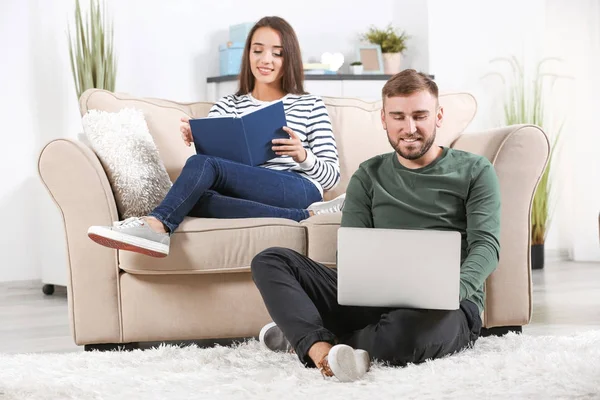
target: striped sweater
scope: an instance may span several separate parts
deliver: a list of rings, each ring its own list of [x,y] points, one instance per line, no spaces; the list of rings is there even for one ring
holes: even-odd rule
[[[335,187],[340,179],[340,169],[337,149],[328,112],[321,98],[314,95],[297,95],[289,94],[282,98],[286,117],[287,125],[295,132],[301,141],[307,153],[306,161],[297,164],[290,156],[278,156],[261,165],[263,167],[280,171],[294,171],[313,182],[322,195],[324,190],[329,190]],[[268,103],[256,99],[249,94],[240,96],[232,95],[226,96],[217,101],[210,110],[208,116],[234,115],[238,116],[252,109]]]

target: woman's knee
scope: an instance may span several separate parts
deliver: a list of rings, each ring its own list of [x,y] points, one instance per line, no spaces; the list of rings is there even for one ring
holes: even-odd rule
[[[186,161],[186,166],[195,166],[193,167],[203,166],[208,162],[212,163],[214,162],[214,158],[213,157],[202,154],[197,154],[190,156]]]

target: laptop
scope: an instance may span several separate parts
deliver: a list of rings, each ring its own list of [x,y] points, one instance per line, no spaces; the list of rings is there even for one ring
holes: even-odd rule
[[[461,249],[461,234],[456,231],[361,228],[340,227],[338,231],[338,301],[339,305],[427,309],[454,310],[459,308]]]

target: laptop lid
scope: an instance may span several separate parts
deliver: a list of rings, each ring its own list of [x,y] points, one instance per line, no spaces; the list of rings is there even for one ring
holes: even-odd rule
[[[452,310],[459,308],[461,245],[461,234],[456,231],[389,229],[371,228],[352,228],[340,227],[338,231],[338,301],[340,305]]]

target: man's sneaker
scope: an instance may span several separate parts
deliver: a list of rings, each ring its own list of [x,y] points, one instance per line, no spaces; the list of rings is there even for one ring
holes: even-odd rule
[[[317,215],[328,213],[333,213],[342,211],[344,204],[346,195],[345,193],[332,200],[323,202],[317,202],[310,205],[306,210],[313,211],[316,216]]]
[[[334,376],[342,382],[350,382],[355,381],[363,377],[370,368],[370,359],[368,353],[363,350],[354,350],[351,346],[343,345],[337,345],[331,348],[327,356],[322,360],[318,366],[324,376]]]
[[[91,226],[88,230],[88,237],[97,243],[107,247],[123,250],[132,251],[155,257],[163,257],[167,256],[169,252],[170,238],[169,234],[156,232],[149,226],[143,218],[132,217],[122,221],[113,223],[113,226]]]
[[[293,351],[293,348],[289,342],[285,337],[283,333],[279,327],[273,322],[264,326],[261,330],[259,336],[259,341],[267,348],[273,351],[280,352],[289,352]]]

